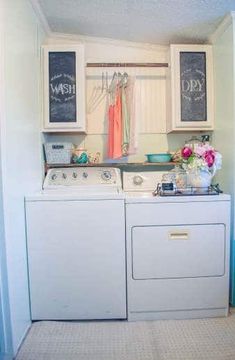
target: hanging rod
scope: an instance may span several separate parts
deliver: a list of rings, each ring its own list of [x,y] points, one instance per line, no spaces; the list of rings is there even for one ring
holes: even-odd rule
[[[87,62],[86,67],[168,67],[168,63],[88,63]]]

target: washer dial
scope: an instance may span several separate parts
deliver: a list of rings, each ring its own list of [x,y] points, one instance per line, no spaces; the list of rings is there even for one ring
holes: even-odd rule
[[[112,177],[111,172],[108,170],[106,170],[102,172],[101,177],[104,181],[109,181]]]

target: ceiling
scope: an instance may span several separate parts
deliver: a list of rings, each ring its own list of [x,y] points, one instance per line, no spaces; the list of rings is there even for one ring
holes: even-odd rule
[[[131,41],[166,45],[170,43],[202,43],[207,41],[208,36],[212,34],[227,13],[231,11],[235,11],[235,0],[58,0],[38,0],[41,9],[48,22],[51,31],[55,32],[116,39]]]

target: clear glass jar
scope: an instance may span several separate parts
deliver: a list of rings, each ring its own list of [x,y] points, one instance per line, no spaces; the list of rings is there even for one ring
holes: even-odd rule
[[[185,146],[188,147],[189,147],[193,150],[194,150],[196,146],[201,145],[202,145],[202,141],[198,138],[196,137],[198,136],[192,136],[190,139],[185,142]]]
[[[187,187],[187,174],[185,170],[183,169],[178,165],[177,164],[171,172],[173,175],[174,173],[174,179],[175,185],[177,189],[183,189]]]

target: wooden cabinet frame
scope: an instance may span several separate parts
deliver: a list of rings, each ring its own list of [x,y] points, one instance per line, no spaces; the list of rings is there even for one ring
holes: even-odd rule
[[[194,131],[213,130],[214,114],[213,74],[212,47],[209,45],[170,45],[170,54],[169,59],[170,65],[167,80],[167,132],[178,131]],[[193,92],[197,85],[200,87],[200,79],[193,79],[193,76],[198,75],[205,82],[203,90],[204,92],[201,97],[205,102],[205,117],[201,118],[197,116],[189,120],[182,119],[182,80],[184,75],[180,65],[180,57],[184,55],[185,53],[198,54],[204,55],[205,61],[205,71],[196,70],[197,72],[195,75],[195,67],[192,71],[192,77],[188,83],[183,83],[184,86]],[[192,69],[188,68],[189,75],[191,70]],[[188,100],[192,101],[189,95]],[[200,99],[200,93],[198,97]]]
[[[85,110],[85,70],[84,49],[83,45],[48,45],[42,47],[43,65],[43,90],[44,94],[43,109],[43,131],[48,132],[85,132],[85,119],[86,115]],[[73,66],[70,66],[71,72],[65,70],[68,58]],[[54,114],[58,111],[58,121]],[[54,56],[54,64],[52,65],[52,56]],[[53,74],[52,66],[56,69]],[[63,54],[65,59],[63,62]],[[53,91],[53,99],[52,96],[52,90]],[[54,95],[56,90],[56,97]],[[53,105],[53,112],[51,109]]]

